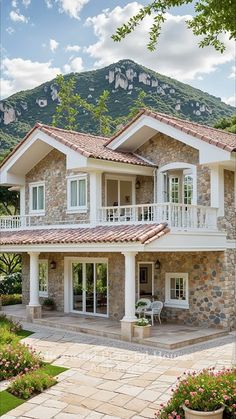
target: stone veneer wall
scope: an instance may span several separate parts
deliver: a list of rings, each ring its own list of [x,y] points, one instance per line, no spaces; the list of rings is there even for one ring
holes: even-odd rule
[[[234,183],[234,171],[224,170],[224,216],[218,218],[218,228],[221,230],[227,231],[227,239],[236,239],[236,217],[234,199],[235,190]]]
[[[164,308],[162,317],[168,321],[182,323],[195,326],[216,327],[234,327],[235,281],[235,261],[236,254],[234,249],[223,252],[183,252],[139,253],[136,257],[136,262],[154,262],[158,259],[161,264],[161,268],[160,272],[155,270],[154,274],[155,294],[156,298],[164,302],[165,298],[165,273],[178,272],[188,273],[189,277],[189,309],[173,308]],[[109,317],[118,320],[123,317],[124,311],[124,256],[119,253],[107,253],[95,254],[89,253],[65,254],[61,253],[45,254],[41,253],[39,258],[48,259],[50,267],[50,261],[55,260],[57,263],[57,267],[54,271],[49,269],[49,297],[54,297],[58,310],[64,311],[64,256],[91,257],[103,257],[108,258],[109,286]],[[29,255],[23,255],[23,303],[28,303],[29,297]]]
[[[137,260],[142,262],[159,260],[161,264],[161,272],[155,271],[154,283],[155,285],[155,295],[158,300],[165,301],[165,273],[177,272],[188,273],[189,279],[189,309],[173,308],[164,308],[162,317],[169,321],[182,323],[195,326],[216,327],[234,327],[235,281],[235,250],[232,249],[225,252],[172,252],[150,253],[144,253],[138,254]]]
[[[41,253],[39,259],[47,259],[49,267],[48,276],[48,297],[53,298],[59,311],[64,311],[64,257],[67,256],[80,257],[84,258],[89,257],[94,258],[99,257],[104,258],[108,258],[108,276],[109,298],[109,317],[118,320],[122,318],[124,314],[124,256],[119,253],[102,253],[98,254],[86,253],[69,253],[65,254],[61,253]],[[23,278],[23,285],[22,296],[23,304],[28,304],[29,298],[29,255],[23,254],[22,264],[23,266],[22,272]],[[50,270],[50,263],[52,260],[56,262],[56,270]],[[42,303],[43,298],[40,298]]]
[[[75,213],[67,214],[67,176],[79,174],[78,172],[68,171],[66,169],[66,159],[65,155],[54,149],[48,154],[26,175],[26,214],[29,214],[29,183],[36,182],[45,181],[45,216],[35,216],[35,221],[42,220],[47,223],[55,223],[58,221],[62,221],[66,220],[70,221],[77,220],[84,220],[89,219],[89,174],[87,179],[88,191],[87,190],[88,204],[88,209],[87,213]]]
[[[181,142],[163,134],[159,133],[154,136],[137,150],[137,154],[138,154],[148,159],[157,165],[159,168],[167,164],[174,162],[183,162],[197,165],[197,183],[198,205],[210,205],[210,170],[205,166],[199,165],[199,151]]]

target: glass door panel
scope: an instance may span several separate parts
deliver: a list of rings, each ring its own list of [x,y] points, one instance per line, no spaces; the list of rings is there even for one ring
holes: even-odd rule
[[[118,188],[118,180],[108,179],[107,180],[107,201],[106,205],[109,206],[117,206],[119,205]]]
[[[94,264],[92,263],[86,263],[85,276],[86,299],[86,312],[94,313],[94,296],[95,298],[94,291],[95,291],[94,286]]]
[[[132,181],[125,181],[121,180],[120,183],[120,205],[132,205]]]
[[[73,310],[79,311],[83,311],[83,264],[81,263],[72,263],[72,273],[73,293]]]
[[[96,313],[99,314],[107,315],[107,264],[103,263],[96,263]]]

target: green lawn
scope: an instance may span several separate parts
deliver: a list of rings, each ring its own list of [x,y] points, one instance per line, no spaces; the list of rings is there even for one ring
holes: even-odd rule
[[[68,368],[57,366],[51,364],[47,364],[41,368],[40,369],[45,372],[49,375],[54,376],[52,377],[56,376],[61,373],[67,370],[68,370]]]
[[[17,336],[19,336],[19,340],[27,337],[33,334],[35,332],[33,332],[26,330],[22,330],[24,329],[21,330],[17,332],[16,333]]]
[[[7,392],[8,391],[3,391],[1,392],[0,393],[0,416],[4,415],[4,414],[22,404],[24,401]]]

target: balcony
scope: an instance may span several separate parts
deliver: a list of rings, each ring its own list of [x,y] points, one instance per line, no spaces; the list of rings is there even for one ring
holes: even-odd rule
[[[88,219],[84,220],[64,220],[57,222],[48,222],[46,217],[37,217],[28,215],[24,216],[12,216],[0,217],[0,230],[16,230],[42,228],[59,228],[89,226],[93,227],[97,225],[115,225],[128,224],[161,223],[166,222],[171,229],[182,230],[194,230],[217,231],[217,208],[205,206],[168,203],[158,203],[156,204],[149,204],[122,206],[117,206],[101,207],[97,212],[97,220],[92,220]]]

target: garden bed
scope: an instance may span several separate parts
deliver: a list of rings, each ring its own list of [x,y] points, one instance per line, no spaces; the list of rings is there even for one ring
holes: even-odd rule
[[[54,377],[68,369],[56,366],[43,362],[42,358],[30,347],[20,342],[20,340],[32,334],[32,332],[26,330],[22,330],[20,324],[7,319],[5,315],[0,315],[0,381],[9,380],[9,384],[6,390],[0,392],[0,416],[6,413],[21,404],[26,400],[40,393],[44,390],[58,383]]]

